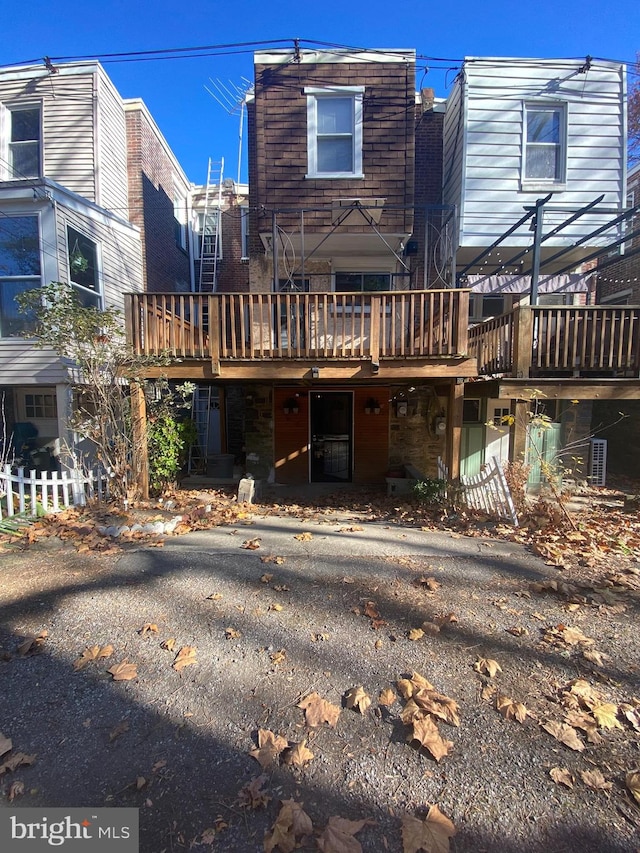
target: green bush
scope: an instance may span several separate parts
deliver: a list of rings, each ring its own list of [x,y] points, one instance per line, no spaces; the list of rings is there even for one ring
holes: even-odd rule
[[[429,504],[440,503],[444,500],[446,482],[438,478],[426,478],[417,481],[413,487],[413,492],[415,496],[420,502]]]
[[[192,433],[195,428],[191,421],[180,421],[170,414],[164,413],[148,421],[147,435],[149,462],[149,482],[151,490],[155,493],[160,493],[163,489],[175,484],[178,475],[184,464],[186,451],[192,442]]]

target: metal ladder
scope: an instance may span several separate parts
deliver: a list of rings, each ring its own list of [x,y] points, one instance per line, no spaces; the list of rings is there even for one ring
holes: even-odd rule
[[[188,474],[206,474],[209,436],[209,421],[212,393],[212,386],[198,386],[193,393],[192,404],[192,419],[197,431],[197,442],[189,447]]]
[[[209,158],[208,165],[204,209],[199,227],[199,263],[198,292],[215,292],[217,283],[217,270],[221,244],[221,232],[220,225],[222,201],[222,191],[224,164],[224,158],[219,162],[213,162]],[[216,185],[217,187],[217,207],[214,202]],[[214,172],[217,179],[217,183],[211,179]]]

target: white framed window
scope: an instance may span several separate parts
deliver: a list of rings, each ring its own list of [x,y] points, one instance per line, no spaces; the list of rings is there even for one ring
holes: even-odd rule
[[[337,86],[321,88],[305,88],[304,92],[307,96],[307,122],[308,178],[362,178],[362,141],[363,103],[364,87]]]
[[[471,294],[469,306],[469,319],[474,322],[480,322],[487,319],[502,315],[507,309],[505,303],[505,297],[496,295]]]
[[[202,213],[197,214],[197,260],[204,258],[222,258],[222,239],[221,226],[222,222],[219,209],[215,209],[209,211],[206,215]]]
[[[7,159],[8,179],[12,180],[39,177],[42,171],[41,156],[41,106],[37,104],[15,106],[8,105],[6,111],[8,128],[7,137]]]
[[[566,134],[567,108],[566,104],[540,103],[524,103],[522,185],[540,185],[563,184],[566,179]]]
[[[3,216],[0,223],[0,336],[5,337],[19,336],[34,329],[33,318],[20,312],[16,300],[17,295],[41,286],[41,261],[39,237],[39,223],[37,215],[27,216]]]
[[[173,212],[174,210],[174,228],[176,245],[185,252],[187,248],[187,198],[174,187]]]
[[[93,240],[70,226],[67,226],[67,238],[69,273],[69,281],[73,286],[76,294],[83,306],[101,308],[101,303],[99,276],[98,251],[97,245]]]

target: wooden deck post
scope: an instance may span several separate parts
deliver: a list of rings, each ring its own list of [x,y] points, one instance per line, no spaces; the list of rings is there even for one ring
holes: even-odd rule
[[[149,499],[149,466],[146,421],[146,402],[143,387],[140,383],[132,381],[130,387],[133,448],[132,447],[134,480],[142,499]]]
[[[518,306],[514,307],[513,346],[513,375],[517,378],[529,378],[531,369],[533,341],[533,313],[530,306]]]
[[[462,381],[454,380],[450,386],[447,419],[447,449],[446,456],[450,480],[457,480],[460,474],[461,439],[462,433],[464,392],[464,385]]]
[[[469,343],[468,339],[469,319],[469,290],[458,291],[457,322],[455,348],[455,352],[460,355],[467,355]]]
[[[208,301],[209,333],[209,342],[212,374],[217,377],[220,373],[221,334],[220,309],[220,301],[215,295],[210,294]]]

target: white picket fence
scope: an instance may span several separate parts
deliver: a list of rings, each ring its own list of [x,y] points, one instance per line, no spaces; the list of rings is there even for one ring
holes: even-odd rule
[[[506,478],[500,462],[495,456],[490,461],[484,465],[479,474],[467,476],[461,475],[460,480],[462,500],[467,507],[511,522],[514,526],[518,526],[518,520],[516,511]],[[438,457],[438,477],[448,482],[448,470],[442,459]]]
[[[51,512],[55,513],[71,506],[84,506],[89,498],[97,498],[101,500],[106,496],[106,479],[103,472],[95,469],[88,474],[79,469],[70,471],[38,473],[35,469],[27,471],[22,467],[14,469],[7,463],[0,472],[0,519],[20,514],[33,517]]]

